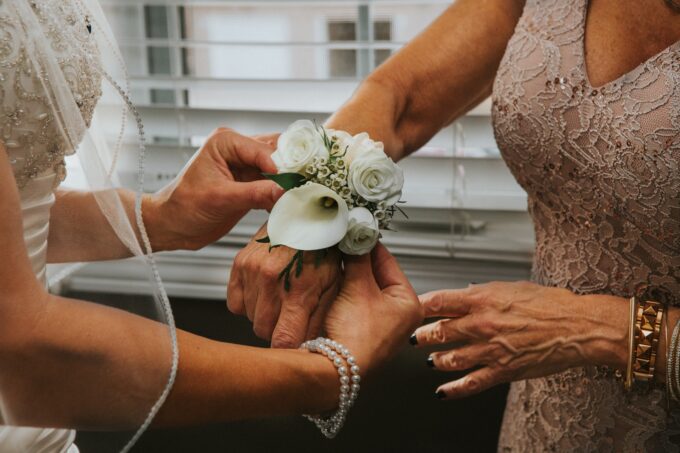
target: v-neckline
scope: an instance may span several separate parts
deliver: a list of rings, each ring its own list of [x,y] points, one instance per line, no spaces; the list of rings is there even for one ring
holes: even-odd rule
[[[639,71],[652,62],[664,54],[673,50],[676,46],[680,46],[680,40],[676,41],[640,63],[630,70],[625,72],[614,79],[604,83],[602,85],[595,87],[591,84],[586,58],[586,26],[589,14],[588,12],[590,0],[582,0],[582,6],[581,35],[580,43],[581,51],[581,67],[584,74],[584,78],[587,85],[591,89],[601,91],[609,87],[618,83],[625,78]]]

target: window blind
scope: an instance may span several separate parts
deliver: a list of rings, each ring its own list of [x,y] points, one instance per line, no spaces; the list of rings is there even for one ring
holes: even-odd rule
[[[129,70],[133,98],[143,117],[147,134],[151,141],[147,159],[147,190],[154,191],[172,179],[215,127],[225,125],[247,135],[281,131],[295,119],[308,118],[321,122],[344,103],[367,74],[416,35],[450,5],[450,1],[420,0],[327,1],[319,0],[101,0],[110,19]],[[385,233],[384,241],[404,259],[452,258],[482,262],[521,263],[523,273],[532,256],[533,235],[526,207],[526,196],[500,159],[491,125],[489,100],[437,134],[426,146],[401,163],[406,173],[404,197],[409,218],[396,219],[397,233]],[[225,238],[195,255],[179,252],[165,256],[166,262],[210,263],[215,256],[235,255],[267,217],[264,213],[253,212]],[[122,162],[125,170],[122,180],[134,184],[136,168],[135,135],[129,135]],[[219,286],[224,284],[224,275],[219,275]]]

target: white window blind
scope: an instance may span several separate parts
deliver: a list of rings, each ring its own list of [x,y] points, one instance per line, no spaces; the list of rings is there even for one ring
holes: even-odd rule
[[[449,0],[364,0],[360,1],[288,0],[101,0],[112,23],[129,70],[134,99],[144,119],[147,135],[152,141],[148,158],[148,190],[155,190],[170,181],[207,136],[216,126],[225,125],[247,135],[280,131],[296,119],[307,118],[322,122],[345,102],[366,75],[416,35],[450,5]],[[425,147],[401,163],[407,176],[404,197],[409,218],[397,221],[398,233],[385,236],[385,240],[400,256],[450,258],[528,264],[532,253],[533,237],[526,209],[526,197],[499,157],[491,126],[489,100],[455,123],[439,132]],[[264,213],[253,213],[217,245],[238,250],[265,219]],[[130,136],[128,181],[134,181],[134,135]],[[207,248],[200,259],[209,260],[215,250]]]

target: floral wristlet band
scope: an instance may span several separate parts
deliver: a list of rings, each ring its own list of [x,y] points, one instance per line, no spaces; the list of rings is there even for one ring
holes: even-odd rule
[[[367,133],[361,133],[353,136],[344,131],[327,129],[307,120],[301,120],[294,123],[279,137],[276,151],[271,155],[279,173],[264,175],[277,183],[286,191],[272,209],[267,226],[267,237],[261,238],[257,242],[269,243],[271,249],[282,245],[298,251],[279,275],[287,291],[291,286],[291,277],[298,277],[303,270],[304,252],[315,252],[317,266],[329,249],[337,245],[344,254],[363,255],[371,251],[380,238],[380,230],[388,230],[395,212],[404,212],[399,208],[404,180],[403,172],[385,152],[383,144],[371,139]]]

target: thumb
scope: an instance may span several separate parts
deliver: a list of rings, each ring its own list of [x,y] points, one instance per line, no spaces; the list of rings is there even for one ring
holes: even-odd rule
[[[382,243],[378,243],[372,252],[372,266],[376,281],[381,290],[391,286],[411,286],[407,278],[401,269],[396,259],[387,249]]]
[[[260,172],[273,173],[277,173],[277,168],[271,157],[273,150],[273,146],[242,135],[230,129],[220,129],[211,139],[213,144],[219,153],[228,165],[238,165],[259,170]]]
[[[266,180],[260,180],[251,182],[231,182],[227,194],[229,198],[227,201],[232,208],[237,209],[249,210],[254,209],[263,209],[270,210],[284,192],[280,186],[272,181]]]
[[[371,261],[369,253],[361,256],[349,255],[344,255],[343,259],[344,267],[344,279],[346,283],[353,282],[373,281],[373,273],[371,267]]]

